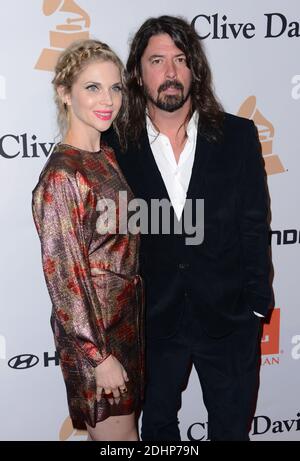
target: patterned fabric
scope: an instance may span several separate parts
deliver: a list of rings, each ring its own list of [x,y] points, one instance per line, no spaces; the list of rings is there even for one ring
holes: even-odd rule
[[[88,152],[63,144],[58,143],[41,174],[37,185],[33,192],[33,216],[41,242],[42,261],[45,278],[52,303],[51,324],[66,386],[70,414],[75,428],[85,429],[85,422],[92,426],[112,415],[131,414],[138,406],[143,393],[143,295],[142,282],[138,274],[139,233],[118,233],[120,221],[119,205],[116,209],[116,229],[105,229],[105,211],[97,211],[97,205],[101,199],[107,204],[110,198],[115,204],[119,204],[119,191],[127,194],[127,201],[134,198],[118,166],[113,150],[106,145],[97,153]],[[96,401],[96,384],[94,367],[100,363],[112,353],[123,365],[129,376],[128,391],[120,400],[119,404],[110,405],[106,398]],[[131,216],[129,211],[127,219]]]

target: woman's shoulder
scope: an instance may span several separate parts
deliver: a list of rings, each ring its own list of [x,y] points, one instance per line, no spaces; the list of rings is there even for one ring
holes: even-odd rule
[[[54,148],[50,156],[41,173],[41,177],[48,178],[55,178],[56,174],[62,178],[69,179],[75,178],[76,172],[82,169],[82,161],[79,150],[62,144],[57,144]]]
[[[33,192],[34,193],[41,189],[56,187],[55,188],[63,189],[67,186],[76,186],[76,175],[78,170],[81,170],[81,159],[78,151],[66,148],[62,144],[57,144],[54,148],[49,158],[41,171],[37,185]]]
[[[71,173],[82,166],[82,151],[76,148],[69,146],[65,144],[60,143],[56,144],[51,155],[50,162],[50,166],[51,164],[57,168],[61,168],[67,172]]]

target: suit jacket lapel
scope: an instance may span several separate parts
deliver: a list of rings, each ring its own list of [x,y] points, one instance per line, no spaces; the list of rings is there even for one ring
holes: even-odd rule
[[[157,165],[151,149],[147,133],[144,133],[141,145],[141,149],[137,155],[139,159],[140,165],[139,170],[143,172],[143,178],[145,186],[149,195],[149,197],[161,199],[161,198],[165,198],[169,199],[169,196],[161,174]]]
[[[202,198],[198,195],[204,194],[206,178],[206,174],[208,163],[212,160],[213,156],[217,154],[219,149],[220,149],[220,145],[214,142],[210,142],[205,139],[201,133],[200,126],[198,126],[198,131],[196,147],[195,156],[191,177],[187,193],[187,198]]]

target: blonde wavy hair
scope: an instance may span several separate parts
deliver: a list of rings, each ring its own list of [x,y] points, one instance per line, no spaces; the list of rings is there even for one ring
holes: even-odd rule
[[[73,85],[79,75],[86,67],[90,63],[98,60],[103,62],[110,61],[114,63],[120,71],[122,88],[122,103],[121,108],[116,118],[112,124],[119,138],[120,144],[124,149],[126,144],[125,129],[128,119],[128,101],[126,79],[126,72],[120,59],[112,49],[108,45],[97,40],[89,39],[74,42],[60,54],[54,70],[55,74],[52,81],[55,91],[55,101],[57,109],[57,120],[61,136],[64,136],[68,127],[68,109],[57,92],[59,87],[64,87],[66,93],[70,92]]]

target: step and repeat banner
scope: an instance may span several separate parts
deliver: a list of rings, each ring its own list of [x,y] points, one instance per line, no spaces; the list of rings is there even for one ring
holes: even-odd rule
[[[31,216],[31,193],[57,138],[56,118],[51,83],[53,66],[60,52],[73,40],[90,37],[106,41],[126,62],[130,38],[148,17],[164,14],[181,15],[193,24],[204,45],[212,68],[216,93],[227,111],[253,120],[258,128],[268,179],[272,211],[272,228],[271,241],[274,272],[275,309],[263,332],[259,398],[251,431],[251,440],[300,440],[300,312],[299,308],[300,212],[299,186],[300,180],[300,0],[254,0],[250,2],[238,2],[234,0],[154,0],[145,3],[139,0],[106,2],[101,0],[0,0],[0,202],[1,206],[0,253],[1,312],[0,321],[0,440],[81,440],[86,438],[86,433],[74,430],[68,417],[65,389],[49,323],[51,307],[42,272],[39,243]],[[183,394],[179,420],[183,440],[207,441],[207,417],[196,372],[192,370],[188,385]]]

